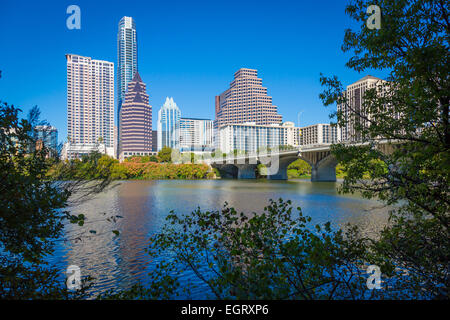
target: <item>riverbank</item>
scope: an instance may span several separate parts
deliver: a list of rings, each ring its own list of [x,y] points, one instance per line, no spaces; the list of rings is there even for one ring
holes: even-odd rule
[[[93,154],[80,160],[77,159],[69,161],[55,163],[49,171],[48,176],[54,179],[61,180],[81,179],[82,180],[101,179],[124,180],[176,180],[174,179],[187,180],[214,179],[218,177],[218,172],[212,169],[207,164],[175,164],[168,162],[162,162],[162,163],[136,157],[122,162],[104,155],[97,155]]]

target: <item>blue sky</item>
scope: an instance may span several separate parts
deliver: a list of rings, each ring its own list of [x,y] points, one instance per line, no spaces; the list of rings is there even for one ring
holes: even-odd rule
[[[235,71],[241,67],[256,68],[284,121],[297,121],[297,115],[301,111],[301,126],[329,121],[330,109],[323,106],[318,96],[322,89],[319,82],[320,73],[339,76],[345,85],[366,76],[344,67],[350,55],[340,51],[345,29],[354,26],[344,11],[347,0],[244,1],[208,1],[132,1],[18,1],[2,0],[0,4],[0,68],[2,75],[0,82],[0,100],[21,107],[25,112],[35,105],[39,105],[43,117],[59,129],[59,141],[66,140],[66,53],[74,53],[117,63],[117,26],[121,16],[132,16],[136,21],[138,36],[138,66],[142,79],[146,83],[153,111],[153,127],[156,127],[157,112],[167,96],[173,97],[185,117],[214,118],[214,97],[227,89]],[[67,30],[66,25],[66,7],[76,3],[81,9],[81,30]],[[370,72],[375,76],[384,77],[378,72]]]

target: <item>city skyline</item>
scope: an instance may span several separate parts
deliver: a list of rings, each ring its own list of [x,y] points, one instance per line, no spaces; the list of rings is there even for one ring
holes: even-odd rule
[[[450,7],[445,0],[326,0],[313,2],[304,0],[171,0],[167,1],[107,0],[67,2],[45,0],[18,2],[0,1],[2,40],[5,44],[0,51],[0,252],[0,297],[8,306],[19,301],[93,301],[101,300],[158,302],[155,310],[170,319],[212,318],[289,318],[313,300],[316,313],[319,301],[333,301],[334,309],[353,303],[410,302],[450,300],[450,202]]]
[[[197,23],[192,23],[186,18],[198,9],[203,13],[213,12],[217,5],[193,3],[192,8],[180,3],[172,16],[186,26],[181,29],[161,24],[162,13],[169,8],[162,4],[151,3],[138,10],[130,5],[117,3],[106,6],[104,12],[94,8],[103,4],[91,4],[82,0],[79,4],[82,14],[81,30],[68,30],[65,26],[65,6],[52,6],[45,1],[34,8],[33,13],[46,17],[40,24],[32,28],[26,18],[31,12],[23,12],[25,24],[16,28],[26,41],[20,45],[12,42],[12,49],[0,53],[2,76],[0,80],[0,92],[4,100],[19,106],[26,112],[34,105],[38,105],[42,112],[42,117],[59,130],[60,141],[66,141],[67,129],[65,122],[65,75],[61,67],[66,53],[74,53],[98,59],[117,62],[117,23],[124,16],[132,16],[138,26],[139,38],[139,71],[151,89],[151,100],[153,105],[162,105],[166,96],[172,96],[183,108],[183,113],[193,117],[214,119],[214,97],[229,85],[231,73],[242,67],[257,69],[264,81],[283,120],[297,122],[298,113],[303,110],[300,126],[327,121],[330,110],[322,106],[318,96],[321,91],[319,73],[329,74],[342,67],[345,56],[339,49],[344,33],[338,28],[327,30],[320,26],[320,19],[335,18],[338,24],[346,25],[349,21],[337,17],[344,17],[344,4],[340,5],[330,1],[328,9],[310,4],[287,4],[292,10],[282,10],[288,17],[296,10],[298,19],[282,19],[280,11],[274,12],[277,23],[265,24],[266,15],[256,15],[267,10],[267,3],[257,8],[245,3],[241,10],[254,13],[247,22],[241,20],[237,11],[232,8],[221,8],[219,17],[205,21],[208,25],[207,29]],[[32,46],[39,37],[33,38],[34,31],[40,34],[51,34],[52,43],[43,42],[39,44],[40,55],[32,61],[45,67],[47,73],[43,74],[33,65],[29,65],[28,59],[19,59],[26,51],[21,45]],[[284,45],[281,53],[261,53],[260,44],[261,35],[255,34],[247,28],[252,23],[256,24],[267,38],[268,43],[273,46]],[[209,36],[221,37],[231,33],[236,34],[235,43],[240,45],[240,51],[232,49],[216,50],[218,44],[212,43]],[[8,24],[13,27],[18,13],[12,4],[2,4],[2,9],[9,14],[0,24]],[[345,70],[341,79],[345,83],[352,83],[363,76]],[[236,20],[236,25],[229,30],[220,26],[223,21],[229,18]],[[22,95],[23,90],[18,91],[17,87],[23,87],[28,93],[26,97]],[[312,34],[327,36],[320,40]],[[370,73],[382,77],[379,72]],[[40,81],[34,80],[39,73]],[[234,32],[241,28],[241,33]],[[317,26],[317,30],[310,33]]]

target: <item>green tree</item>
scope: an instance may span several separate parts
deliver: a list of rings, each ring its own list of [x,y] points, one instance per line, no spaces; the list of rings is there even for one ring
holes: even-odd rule
[[[449,298],[449,203],[448,199],[450,166],[448,120],[450,81],[449,45],[450,31],[448,8],[443,1],[380,0],[374,2],[381,7],[383,20],[381,30],[370,30],[366,27],[367,9],[374,1],[354,0],[347,7],[346,11],[360,26],[356,31],[346,30],[343,51],[353,51],[353,56],[346,65],[359,72],[369,69],[386,70],[389,74],[387,81],[365,92],[363,111],[353,110],[355,117],[345,118],[343,113],[333,113],[339,125],[344,126],[349,119],[356,119],[355,127],[365,145],[337,144],[331,149],[346,175],[340,191],[347,192],[361,191],[364,197],[377,198],[392,206],[391,221],[375,239],[364,239],[355,227],[348,226],[344,231],[333,231],[328,224],[317,226],[311,232],[310,219],[300,213],[293,215],[289,202],[271,202],[264,212],[248,216],[226,206],[221,211],[205,212],[199,210],[187,215],[171,214],[163,231],[151,238],[150,255],[157,256],[166,250],[174,251],[177,264],[161,262],[152,277],[152,288],[165,288],[164,292],[155,293],[166,297],[179,291],[177,275],[189,269],[209,287],[215,298],[271,299],[291,299]],[[322,77],[321,82],[327,88],[321,97],[325,105],[346,104],[351,108],[337,77]],[[361,274],[367,264],[376,264],[382,268],[384,290],[366,291],[366,277]],[[360,119],[366,120],[370,125],[365,127]]]
[[[249,216],[225,205],[222,211],[204,212],[199,209],[189,214],[172,213],[168,217],[168,222],[161,233],[153,236],[150,242],[150,255],[155,258],[168,251],[174,253],[174,260],[170,263],[164,261],[157,263],[156,271],[150,275],[152,284],[147,293],[155,298],[172,298],[180,290],[178,277],[188,270],[193,271],[200,280],[209,287],[214,299],[356,299],[376,297],[381,292],[367,289],[366,282],[367,278],[363,264],[366,253],[367,240],[360,237],[355,228],[350,228],[346,231],[333,231],[329,223],[315,226],[311,231],[308,225],[312,219],[303,215],[299,207],[295,213],[290,202],[279,201],[271,201],[262,213]],[[165,288],[164,292],[156,292],[155,288]],[[183,288],[189,292],[190,288]]]
[[[61,274],[61,270],[57,270],[47,264],[46,257],[54,252],[54,242],[63,236],[63,226],[67,222],[83,224],[85,219],[83,215],[76,216],[65,210],[66,206],[76,204],[77,199],[81,199],[104,189],[107,184],[102,181],[96,183],[85,178],[81,179],[75,178],[69,182],[60,181],[61,174],[68,174],[63,169],[53,173],[57,180],[49,179],[48,173],[50,168],[55,165],[55,161],[46,160],[47,151],[45,147],[41,149],[28,147],[35,145],[35,140],[32,134],[32,129],[39,116],[37,109],[33,108],[27,120],[19,118],[19,109],[2,102],[0,106],[0,249],[0,298],[5,299],[37,299],[83,297],[86,288],[73,294],[65,290],[65,284],[60,282],[58,275]]]
[[[288,175],[290,171],[292,176],[293,177],[299,177],[311,175],[311,166],[305,161],[301,159],[298,159],[290,164],[288,167]]]
[[[267,167],[263,164],[261,163],[257,165],[257,177],[259,178],[263,177],[267,177]]]
[[[111,178],[112,170],[119,161],[107,155],[103,155],[98,159],[97,166],[97,172],[96,177],[99,178],[103,179],[107,179]]]
[[[126,167],[125,167],[119,163],[114,163],[111,168],[111,179],[116,180],[123,180],[128,178],[127,171]]]
[[[172,148],[168,147],[169,146],[164,146],[158,153],[158,157],[162,163],[163,162],[169,163],[173,160],[171,158],[172,156]]]
[[[339,178],[343,178],[345,176],[345,172],[343,166],[341,164],[337,164],[336,169],[336,177]]]
[[[352,120],[362,141],[367,141],[366,145],[337,144],[331,149],[346,172],[342,192],[361,191],[364,197],[380,199],[395,208],[391,211],[391,222],[381,234],[381,239],[373,245],[374,261],[382,267],[382,271],[390,275],[398,268],[408,273],[409,281],[406,286],[410,293],[435,298],[444,297],[449,299],[450,277],[449,191],[450,163],[449,103],[450,95],[450,23],[448,2],[440,0],[381,0],[377,1],[355,0],[345,10],[360,27],[356,30],[346,30],[342,51],[353,54],[346,66],[358,72],[369,70],[384,70],[388,75],[385,82],[380,82],[375,88],[366,90],[362,110],[356,110],[343,94],[343,87],[336,76],[330,78],[322,77],[321,82],[326,88],[321,97],[325,105],[346,105],[352,112],[350,118],[339,112],[332,114],[342,127]],[[375,3],[381,8],[382,16],[381,29],[366,29],[367,7]],[[388,140],[390,145],[382,145],[383,140]]]

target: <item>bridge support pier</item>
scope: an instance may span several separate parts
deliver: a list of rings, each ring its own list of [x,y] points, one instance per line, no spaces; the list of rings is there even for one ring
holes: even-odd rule
[[[299,153],[296,151],[286,151],[278,154],[253,156],[254,157],[227,159],[225,163],[213,163],[212,166],[218,169],[223,178],[252,179],[256,179],[256,172],[258,163],[263,164],[267,172],[267,179],[272,180],[288,180],[287,168],[290,164],[299,158],[303,159],[311,165],[311,182],[336,182],[336,172],[335,168],[337,164],[336,160],[329,150],[319,151],[309,149]]]
[[[229,178],[236,179],[238,176],[238,168],[233,164],[216,164],[211,166],[214,168],[217,168],[222,178]]]
[[[276,161],[271,161],[270,166],[268,166],[268,172],[267,179],[270,180],[288,180],[287,169],[289,165],[293,162],[298,159],[297,155],[293,156],[292,155],[290,156],[281,158],[281,157],[276,159]]]
[[[240,179],[256,179],[256,174],[255,172],[257,168],[257,165],[253,164],[236,164],[238,165],[234,165],[238,168],[238,173],[237,178]]]
[[[267,178],[269,180],[288,180],[287,172],[287,168],[282,169],[280,168],[277,173],[276,173],[272,175],[268,175]]]
[[[336,182],[336,167],[331,165],[327,166],[321,166],[313,165],[311,168],[311,181],[314,182]]]
[[[308,159],[311,166],[311,182],[336,182],[336,168],[337,162],[334,156],[329,152],[324,153],[323,151],[318,153],[312,153],[308,156],[306,155]]]

